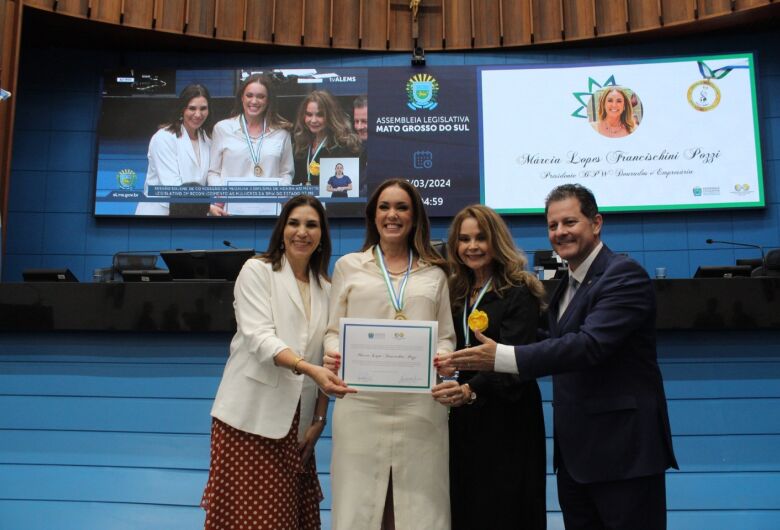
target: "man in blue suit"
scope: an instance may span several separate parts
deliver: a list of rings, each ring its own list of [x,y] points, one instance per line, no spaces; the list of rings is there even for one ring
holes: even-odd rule
[[[665,395],[657,362],[655,323],[656,306],[654,289],[645,270],[630,258],[612,253],[600,239],[603,220],[591,191],[579,185],[565,185],[555,188],[545,200],[549,239],[556,252],[569,263],[569,271],[552,296],[548,311],[549,337],[536,343],[516,347],[498,344],[477,334],[483,344],[442,357],[442,364],[461,368],[516,373],[527,379],[553,375],[554,465],[557,471],[558,494],[566,530],[662,530],[666,528],[665,469],[677,466],[673,451]]]

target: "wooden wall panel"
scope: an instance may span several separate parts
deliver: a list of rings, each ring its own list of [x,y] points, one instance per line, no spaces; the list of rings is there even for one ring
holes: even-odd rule
[[[359,35],[361,47],[365,49],[380,50],[386,49],[388,40],[389,10],[389,4],[390,0],[360,0],[361,4],[361,32]]]
[[[56,0],[24,0],[24,5],[30,6],[51,11]],[[2,3],[7,3],[6,1]]]
[[[594,37],[595,31],[595,10],[593,0],[586,1],[580,0],[563,0],[563,13],[565,36],[565,40],[585,39]]]
[[[409,9],[409,2],[401,0],[388,0],[388,4],[389,8],[387,16],[387,33],[388,49],[393,50],[409,50],[412,46],[412,26],[411,17]]]
[[[97,20],[116,24],[120,23],[121,18],[123,0],[93,0],[90,3],[90,18]]]
[[[629,26],[631,31],[643,30],[661,27],[661,9],[659,0],[628,0],[628,14]]]
[[[627,9],[626,0],[595,0],[596,20],[598,35],[610,35],[624,33],[627,31],[628,14]]]
[[[253,42],[268,43],[272,42],[274,10],[274,0],[246,0],[246,39]]]
[[[661,6],[664,25],[670,25],[694,21],[696,16],[696,6],[697,0],[661,0]]]
[[[217,0],[215,5],[216,15],[215,21],[216,37],[232,40],[243,40],[244,35],[246,11],[246,0]]]
[[[724,17],[724,22],[734,11],[755,11],[750,15],[755,19],[777,5],[773,0],[422,0],[415,31],[408,0],[17,0],[22,4],[71,16],[142,28],[229,40],[342,49],[389,50],[410,51],[415,42],[427,50],[512,47],[616,35],[694,22],[700,18]]]
[[[13,141],[13,134],[16,104],[22,7],[21,0],[0,0],[0,87],[4,88],[13,94],[10,99],[0,102],[0,221],[2,221],[2,233],[0,249],[0,255],[4,254],[8,220],[8,206],[10,182],[10,175]]]
[[[425,50],[441,50],[443,47],[443,41],[445,36],[444,29],[445,25],[444,18],[445,11],[450,9],[450,5],[461,0],[423,0],[419,12],[418,18],[419,38],[418,42]],[[409,3],[407,0],[406,5],[409,20],[411,24],[411,11],[408,9]]]
[[[530,44],[532,40],[533,25],[531,14],[530,0],[502,0],[502,33],[504,46],[509,46]]]
[[[771,0],[735,0],[735,10],[749,9],[752,8],[766,5],[773,2]]]
[[[333,0],[332,33],[333,47],[338,48],[358,48],[359,44],[359,34],[361,22],[361,0]]]
[[[304,27],[303,34],[305,37],[303,42],[307,46],[330,47],[331,13],[331,0],[305,0],[304,5]]]
[[[73,16],[86,18],[89,10],[89,0],[59,0],[56,4],[56,12],[71,15]]]
[[[155,15],[156,21],[156,29],[180,33],[183,31],[184,25],[186,0],[156,0],[156,7],[157,11]]]
[[[501,21],[500,17],[501,13],[501,0],[472,0],[472,16],[474,32],[474,45],[476,48],[489,47],[499,47],[501,44]]]
[[[148,29],[152,27],[154,16],[154,0],[123,0],[122,4],[123,20],[123,24],[128,26]]]
[[[186,29],[185,34],[190,35],[213,37],[214,31],[216,0],[187,0],[186,19]],[[235,0],[230,0],[234,3],[239,3]]]
[[[453,49],[466,49],[471,48],[473,35],[472,34],[473,23],[472,18],[472,0],[451,0],[445,3],[443,15],[444,23],[444,38],[446,48]]]
[[[562,11],[561,0],[533,0],[532,5],[534,36],[534,42],[554,42],[562,40],[563,36]]]
[[[699,16],[701,18],[712,16],[717,16],[727,14],[731,12],[731,0],[698,0]]]
[[[303,6],[304,0],[275,0],[274,33],[274,42],[280,44],[299,45],[301,41],[303,26]]]
[[[411,13],[408,0],[389,0],[389,8],[387,30],[389,45],[389,49],[394,50],[409,50],[413,47],[411,17]],[[422,13],[419,17],[422,18]]]

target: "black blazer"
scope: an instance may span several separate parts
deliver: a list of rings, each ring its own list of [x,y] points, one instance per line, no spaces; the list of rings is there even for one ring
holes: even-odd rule
[[[549,338],[537,343],[514,348],[520,376],[539,377],[553,374],[553,393],[555,450],[554,463],[556,470],[562,456],[569,474],[578,482],[585,483],[618,480],[658,474],[677,465],[673,451],[665,394],[657,361],[655,327],[656,305],[654,289],[645,270],[635,260],[614,254],[605,245],[597,256],[561,319],[557,319],[559,303],[567,287],[568,277],[562,281],[552,296],[548,312]]]

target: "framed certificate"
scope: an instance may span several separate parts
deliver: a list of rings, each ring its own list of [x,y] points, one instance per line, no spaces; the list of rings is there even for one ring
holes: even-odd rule
[[[366,391],[417,393],[429,393],[436,381],[436,372],[433,365],[438,336],[438,322],[431,321],[342,318],[340,322],[340,336],[342,360],[340,377],[350,386]]]

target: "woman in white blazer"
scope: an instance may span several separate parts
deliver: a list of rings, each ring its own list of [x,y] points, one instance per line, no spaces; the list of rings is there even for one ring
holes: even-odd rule
[[[237,329],[230,346],[230,353],[212,410],[211,462],[208,480],[201,503],[207,513],[205,528],[320,529],[319,502],[322,498],[312,450],[325,425],[329,395],[341,397],[352,390],[330,371],[322,367],[322,341],[327,326],[329,285],[327,274],[331,245],[324,208],[315,197],[300,194],[287,202],[275,226],[265,253],[246,262],[237,279],[234,291],[234,304]]]
[[[209,164],[213,121],[209,116],[210,94],[204,85],[194,84],[184,88],[179,97],[178,104],[171,121],[163,125],[151,138],[148,151],[149,162],[144,187],[144,195],[149,197],[149,186],[180,186],[184,184],[206,186]],[[169,216],[169,202],[139,202],[135,215],[152,216]]]

